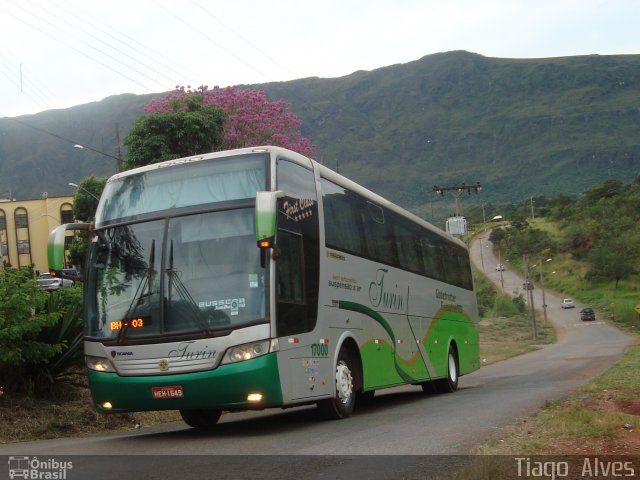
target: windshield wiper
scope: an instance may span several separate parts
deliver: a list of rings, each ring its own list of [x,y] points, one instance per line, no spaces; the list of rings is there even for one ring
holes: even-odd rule
[[[132,300],[128,307],[126,312],[122,320],[122,324],[117,337],[117,343],[122,344],[126,336],[126,332],[130,324],[130,320],[143,297],[150,297],[152,293],[152,279],[155,272],[153,267],[155,259],[155,239],[153,239],[151,244],[148,268],[146,268],[144,277],[138,285]],[[140,292],[144,292],[146,286],[148,289],[146,294],[139,295]]]
[[[211,332],[208,325],[202,318],[202,312],[184,284],[179,277],[173,265],[173,240],[171,240],[169,254],[169,268],[166,269],[166,273],[168,277],[168,295],[169,305],[171,305],[172,296],[174,285],[179,297],[186,303],[201,332],[209,336]]]

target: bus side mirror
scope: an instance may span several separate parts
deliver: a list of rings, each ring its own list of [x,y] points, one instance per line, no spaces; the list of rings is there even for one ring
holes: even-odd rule
[[[277,205],[278,199],[284,197],[284,191],[258,191],[256,195],[255,216],[255,226],[257,246],[261,249],[261,262],[263,269],[266,265],[267,253],[269,249],[273,249],[273,255],[275,260],[279,255],[279,251],[275,244],[275,240],[277,228],[277,214],[278,210]]]
[[[53,272],[57,275],[61,275],[65,266],[65,243],[67,231],[83,230],[88,231],[92,228],[90,223],[71,223],[60,225],[51,231],[48,237],[48,258],[49,270]]]

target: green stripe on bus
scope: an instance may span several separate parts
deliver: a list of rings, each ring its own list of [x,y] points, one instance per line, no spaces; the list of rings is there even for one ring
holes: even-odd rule
[[[357,303],[346,301],[338,301],[338,308],[346,310],[355,311],[366,315],[374,320],[383,327],[390,337],[393,344],[393,351],[394,365],[397,373],[404,382],[411,383],[419,380],[405,371],[398,361],[398,356],[396,346],[396,338],[392,328],[385,318],[377,312],[366,306]]]

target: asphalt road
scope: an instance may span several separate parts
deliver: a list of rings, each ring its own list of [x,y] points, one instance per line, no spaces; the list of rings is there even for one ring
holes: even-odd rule
[[[459,392],[446,395],[424,395],[419,387],[405,387],[379,392],[371,404],[359,409],[351,418],[341,421],[318,421],[312,407],[224,414],[215,433],[199,433],[178,422],[122,434],[0,445],[0,455],[63,459],[67,456],[76,464],[66,478],[180,478],[217,478],[422,478],[424,472],[445,470],[466,458],[449,456],[469,454],[476,444],[498,438],[523,418],[533,413],[548,401],[560,398],[600,373],[620,356],[632,339],[603,321],[583,322],[579,321],[579,308],[562,310],[559,297],[546,292],[548,318],[558,329],[558,342],[522,356],[487,366],[461,379]],[[472,245],[472,261],[501,287],[500,273],[495,270],[496,260],[486,237]],[[505,292],[522,290],[522,280],[507,269],[502,275]],[[535,305],[542,305],[541,290],[535,289]],[[4,471],[0,464],[0,479]]]

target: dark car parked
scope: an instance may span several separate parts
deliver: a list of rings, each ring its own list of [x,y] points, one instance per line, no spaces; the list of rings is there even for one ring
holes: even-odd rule
[[[580,319],[583,321],[588,321],[595,320],[595,313],[593,309],[589,307],[585,308],[580,311]]]

